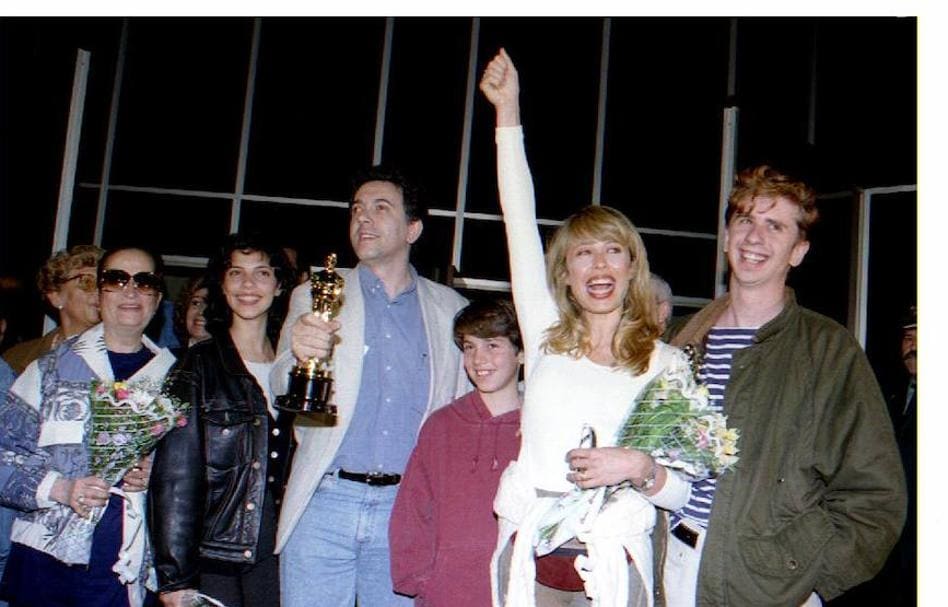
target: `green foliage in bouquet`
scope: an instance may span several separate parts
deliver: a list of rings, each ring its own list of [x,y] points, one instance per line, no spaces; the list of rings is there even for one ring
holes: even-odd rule
[[[91,385],[90,472],[111,484],[117,483],[131,467],[154,448],[159,440],[174,427],[186,425],[189,405],[165,393],[161,383],[149,380],[142,380],[131,382],[106,382],[94,380]]]

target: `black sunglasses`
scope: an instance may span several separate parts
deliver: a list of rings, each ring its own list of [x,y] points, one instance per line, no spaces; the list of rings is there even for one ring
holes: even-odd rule
[[[101,271],[98,281],[100,289],[110,291],[123,290],[130,281],[132,281],[134,288],[140,293],[144,295],[155,295],[161,291],[162,284],[162,280],[160,276],[152,272],[139,272],[133,275],[123,270],[115,269]]]

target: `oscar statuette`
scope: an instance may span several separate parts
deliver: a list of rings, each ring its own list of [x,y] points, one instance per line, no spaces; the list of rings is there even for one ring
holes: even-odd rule
[[[294,367],[289,374],[289,388],[287,394],[280,396],[276,399],[276,407],[280,410],[305,416],[312,424],[322,426],[334,426],[337,422],[336,406],[331,404],[333,380],[331,365],[332,351],[326,357],[310,359],[304,363]],[[337,316],[342,303],[342,293],[345,281],[335,270],[337,258],[333,252],[325,258],[325,269],[314,274],[311,279],[312,311],[326,322]]]

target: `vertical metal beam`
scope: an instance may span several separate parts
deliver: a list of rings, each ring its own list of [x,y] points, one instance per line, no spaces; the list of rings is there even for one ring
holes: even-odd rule
[[[738,33],[739,27],[737,18],[731,18],[729,32],[727,99],[730,106],[725,108],[723,113],[719,192],[719,203],[717,237],[717,246],[715,266],[714,297],[722,296],[727,290],[726,276],[727,268],[727,261],[724,254],[725,216],[728,200],[733,184],[733,177],[735,173],[737,149],[739,109],[734,103],[736,97],[738,50]]]
[[[390,70],[394,21],[394,17],[386,17],[382,62],[381,67],[377,110],[376,117],[376,125],[373,156],[373,165],[381,164],[386,114],[387,98]]]
[[[249,137],[252,119],[254,96],[261,27],[261,18],[254,18],[253,31],[243,109],[242,125],[233,198],[231,206],[230,233],[237,232],[239,228],[242,203],[242,198],[244,193]]]
[[[853,244],[855,250],[852,258],[853,272],[855,279],[852,285],[853,291],[850,296],[850,328],[861,346],[865,348],[866,342],[868,299],[870,224],[872,198],[870,193],[860,189],[858,196],[857,205],[857,222],[856,237]]]
[[[77,49],[77,53],[64,151],[57,211],[52,249],[53,253],[67,246],[72,206],[79,146],[91,53],[82,49]]]
[[[98,246],[102,245],[107,202],[118,112],[126,59],[129,22],[128,18],[123,18],[116,61],[106,138],[99,187],[93,243]]]
[[[454,230],[452,248],[452,266],[456,271],[460,271],[463,245],[464,220],[466,208],[466,198],[468,178],[474,101],[476,92],[475,87],[477,80],[477,60],[479,49],[479,34],[480,18],[474,17],[471,22],[471,28],[465,97],[464,119],[460,152]]]
[[[78,155],[91,52],[78,48],[74,75],[61,174],[58,202],[52,246],[52,253],[67,247],[74,191]],[[56,326],[48,316],[44,318],[44,334]]]
[[[735,173],[739,111],[737,107],[724,108],[723,118],[720,175],[717,245],[715,268],[715,297],[722,295],[727,291],[727,284],[725,280],[727,265],[727,261],[724,254],[725,216],[728,200],[733,184],[733,177]]]
[[[603,166],[604,136],[606,117],[611,31],[611,18],[603,18],[602,36],[600,60],[599,91],[597,114],[597,124],[593,174],[593,181],[591,202],[595,205],[601,204],[601,195]]]

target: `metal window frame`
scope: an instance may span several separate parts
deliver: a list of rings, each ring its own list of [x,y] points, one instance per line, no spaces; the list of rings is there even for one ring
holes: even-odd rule
[[[224,192],[111,184],[110,176],[128,39],[129,20],[124,18],[119,42],[100,183],[81,182],[78,187],[99,189],[94,242],[101,245],[109,192],[117,191],[212,199],[231,200],[231,231],[239,227],[243,201],[318,207],[348,208],[348,201],[342,201],[248,194],[244,190],[262,22],[258,16],[255,20],[251,41],[234,192]],[[477,66],[480,32],[480,18],[474,17],[471,21],[462,141],[458,154],[459,175],[454,209],[430,209],[429,215],[455,219],[450,264],[460,274],[464,242],[464,227],[466,220],[502,222],[501,214],[470,212],[466,210],[474,100],[476,96]],[[858,231],[854,253],[855,275],[851,305],[850,323],[862,344],[865,340],[866,292],[868,261],[864,257],[868,247],[868,222],[873,194],[915,191],[915,185],[865,189],[860,192]],[[722,123],[719,204],[719,220],[716,234],[700,232],[639,227],[641,234],[723,241],[724,213],[736,162],[739,108],[732,105],[724,109]],[[600,203],[602,183],[612,19],[602,18],[602,28],[596,134],[591,199],[595,205]],[[379,79],[372,161],[375,165],[382,161],[395,17],[386,17]],[[64,157],[54,248],[67,240],[76,160],[67,153]],[[731,19],[727,83],[728,96],[732,99],[736,91],[738,20]],[[509,282],[458,275],[452,278],[455,287],[483,290],[509,290]],[[76,101],[76,82],[67,133],[67,152],[73,146],[77,153],[79,130],[74,124],[81,124],[82,104]],[[726,261],[719,245],[715,267],[715,296],[725,292]],[[167,255],[165,260],[172,266],[191,267],[204,262],[203,258],[174,255]],[[703,297],[674,296],[675,305],[697,307],[711,300]],[[538,225],[559,226],[563,221],[539,218]],[[810,117],[810,138],[814,136],[812,107]],[[84,70],[88,72],[89,57],[87,52]]]

